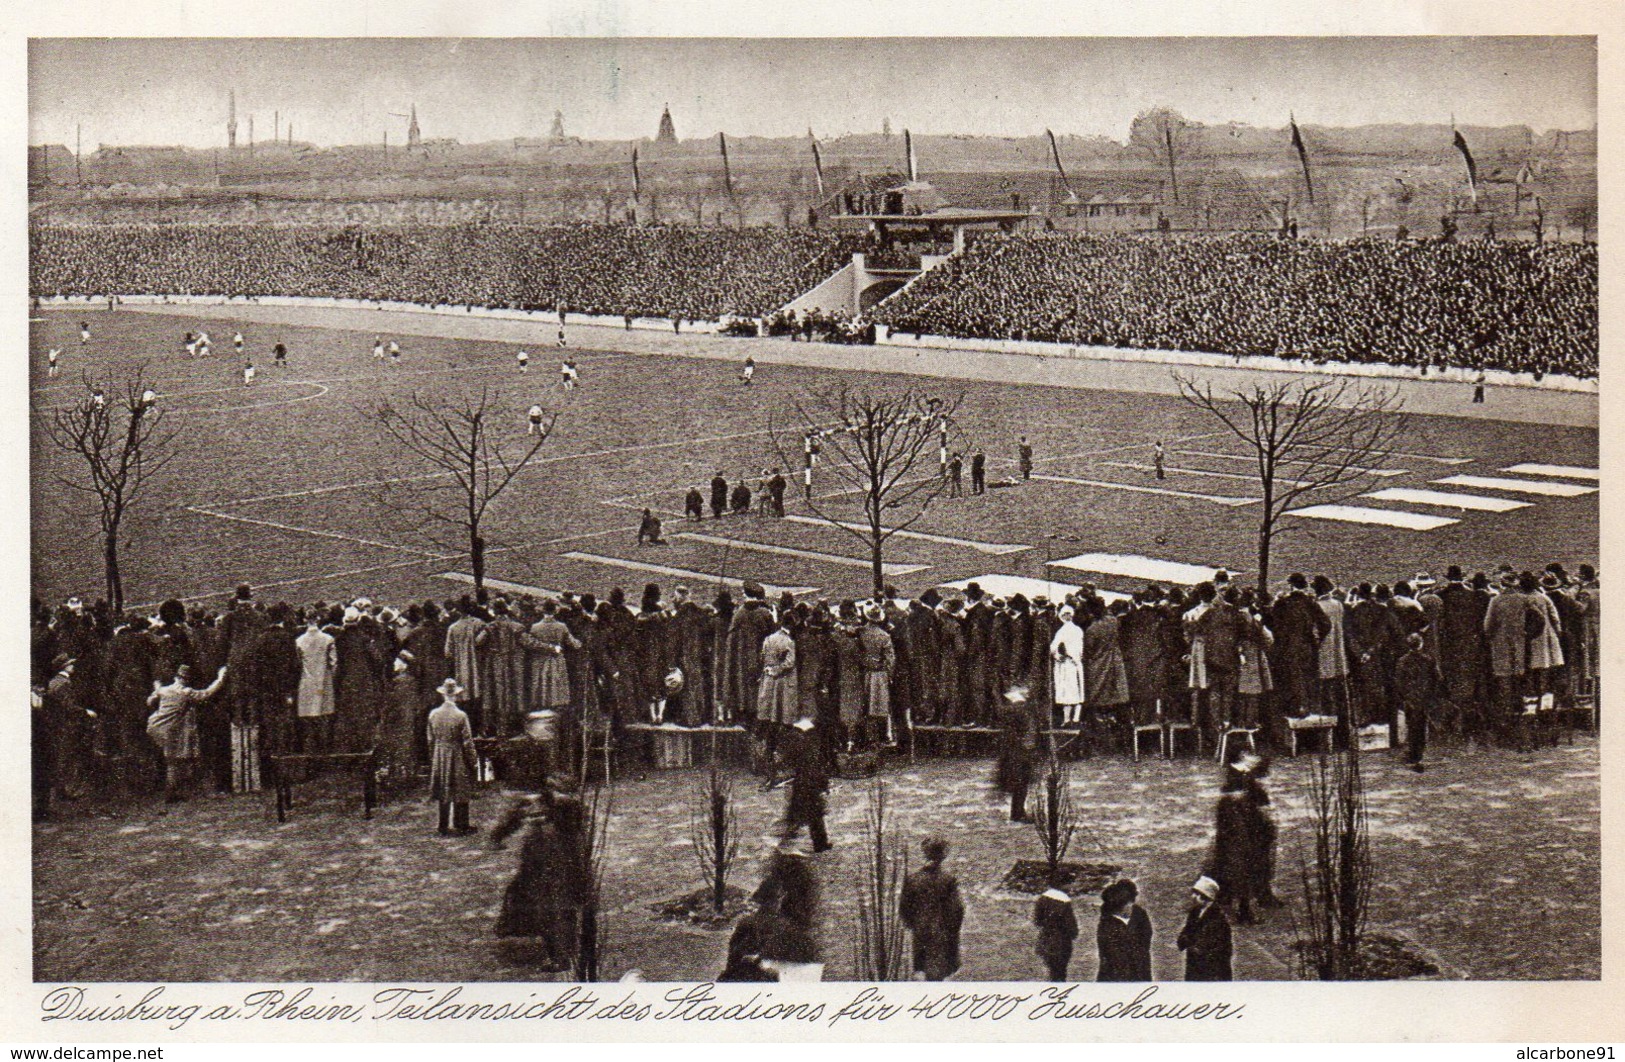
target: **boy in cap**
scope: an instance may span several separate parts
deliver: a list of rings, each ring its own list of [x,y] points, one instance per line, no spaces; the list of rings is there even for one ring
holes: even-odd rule
[[[1150,948],[1154,930],[1147,914],[1137,903],[1137,887],[1131,879],[1120,879],[1102,890],[1100,919],[1097,932],[1098,982],[1147,982],[1152,980]]]
[[[1186,923],[1177,938],[1177,947],[1186,953],[1186,981],[1229,981],[1233,979],[1232,968],[1233,941],[1229,923],[1221,906],[1216,902],[1220,891],[1219,883],[1203,874],[1192,884]]]

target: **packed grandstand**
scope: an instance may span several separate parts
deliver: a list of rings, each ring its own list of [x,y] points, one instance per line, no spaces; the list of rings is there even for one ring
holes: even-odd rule
[[[1596,245],[1444,240],[1291,240],[1253,234],[1192,237],[1024,233],[980,238],[965,252],[875,307],[871,320],[896,332],[970,338],[1035,340],[1117,347],[1508,371],[1593,378],[1598,374],[1598,262]],[[579,314],[692,319],[766,318],[832,274],[866,244],[859,238],[809,230],[573,225],[468,224],[349,228],[255,225],[34,227],[31,232],[31,290],[36,296],[134,294],[328,297],[445,305],[552,310],[562,305]]]

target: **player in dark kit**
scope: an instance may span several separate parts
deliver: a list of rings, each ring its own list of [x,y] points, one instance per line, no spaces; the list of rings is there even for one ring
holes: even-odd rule
[[[287,359],[287,350],[285,346],[282,342],[278,342],[273,346],[274,366],[279,367],[286,367]]]
[[[979,447],[972,455],[971,464],[972,494],[979,495],[985,492],[986,485],[985,455]]]
[[[710,507],[714,518],[719,518],[727,511],[729,494],[728,485],[726,480],[719,471],[710,482]]]
[[[1023,480],[1031,480],[1033,464],[1033,449],[1025,436],[1021,436],[1018,445],[1018,467]]]

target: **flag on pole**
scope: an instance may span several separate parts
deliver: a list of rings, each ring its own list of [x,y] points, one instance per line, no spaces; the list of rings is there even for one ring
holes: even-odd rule
[[[1052,157],[1063,186],[1071,198],[1072,191],[1059,154],[1056,138],[1051,130],[1046,129],[1046,134],[1048,138],[1052,153]]]
[[[1465,140],[1459,130],[1454,130],[1454,145],[1460,152],[1464,159],[1468,175],[1470,188],[1475,204],[1478,194],[1476,168],[1475,161]]]
[[[908,179],[911,183],[918,181],[918,166],[910,131],[905,129],[906,166]]]
[[[638,199],[640,195],[641,185],[639,167],[639,161],[638,148],[635,144],[632,150],[630,163],[634,189],[634,200]]]
[[[825,194],[824,177],[819,146],[814,138],[811,142],[812,155],[815,168],[815,177],[819,195],[822,199]]]
[[[733,191],[731,177],[731,172],[725,136],[724,132],[719,132],[719,146],[724,169],[725,187],[730,195]]]
[[[1291,130],[1291,142],[1298,155],[1303,172],[1308,200],[1313,205],[1314,199],[1312,180],[1306,148],[1298,126],[1295,121],[1295,115],[1289,118]]]

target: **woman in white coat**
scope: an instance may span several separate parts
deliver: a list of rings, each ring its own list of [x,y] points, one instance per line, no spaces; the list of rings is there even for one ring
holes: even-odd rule
[[[1052,689],[1054,702],[1062,710],[1062,726],[1081,725],[1083,703],[1085,699],[1084,652],[1084,634],[1074,621],[1074,609],[1065,605],[1058,613],[1061,624],[1051,641],[1050,652],[1052,663]]]

